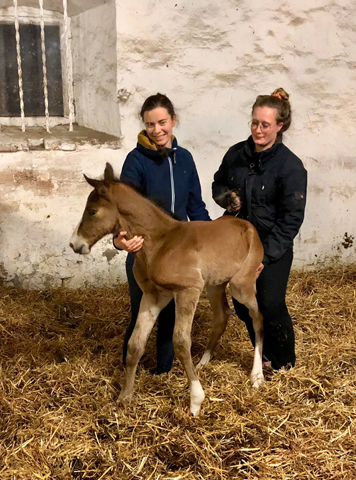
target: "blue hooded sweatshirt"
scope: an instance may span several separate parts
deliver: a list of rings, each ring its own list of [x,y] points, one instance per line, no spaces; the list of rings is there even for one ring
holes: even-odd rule
[[[137,147],[128,154],[122,169],[121,176],[122,180],[135,187],[144,195],[151,199],[168,213],[173,213],[181,220],[211,220],[205,205],[202,199],[200,182],[193,158],[189,151],[179,146],[176,139],[172,136],[172,148],[158,150],[156,146],[147,136],[146,131],[142,131],[138,136]]]

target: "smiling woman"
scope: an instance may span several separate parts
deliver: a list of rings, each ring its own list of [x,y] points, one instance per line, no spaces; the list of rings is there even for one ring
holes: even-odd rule
[[[143,104],[140,113],[145,129],[139,133],[137,147],[129,153],[124,163],[120,179],[139,189],[144,195],[153,200],[167,212],[182,220],[210,220],[209,215],[202,200],[200,183],[194,161],[191,154],[186,150],[179,146],[173,132],[177,119],[173,104],[167,96],[158,93],[147,98]],[[143,238],[138,235],[128,239],[127,231],[122,231],[114,239],[114,247],[128,251],[126,270],[130,290],[132,318],[125,335],[123,353],[125,365],[128,342],[134,329],[142,296],[142,292],[133,275],[133,267],[135,260],[135,253],[139,251],[143,244]],[[173,300],[161,312],[158,319],[157,340],[157,373],[167,373],[171,368],[174,356],[172,338],[175,320],[175,306]]]
[[[174,116],[173,119],[168,113],[166,109],[161,107],[144,113],[144,121],[146,129],[147,135],[152,142],[159,148],[172,148],[172,133],[173,129],[176,124],[176,120]]]

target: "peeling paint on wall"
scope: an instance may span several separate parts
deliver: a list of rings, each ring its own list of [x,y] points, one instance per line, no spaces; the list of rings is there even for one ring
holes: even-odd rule
[[[94,178],[102,177],[107,160],[112,164],[116,172],[120,173],[123,157],[119,150],[88,146],[80,148],[74,152],[24,152],[0,154],[1,199],[0,204],[0,276],[5,284],[21,286],[25,288],[42,288],[66,286],[71,287],[114,285],[124,280],[125,276],[124,270],[125,252],[117,252],[112,245],[112,239],[108,237],[97,243],[89,255],[82,257],[74,253],[69,246],[69,239],[83,212],[87,197],[91,189],[83,177],[83,172]]]

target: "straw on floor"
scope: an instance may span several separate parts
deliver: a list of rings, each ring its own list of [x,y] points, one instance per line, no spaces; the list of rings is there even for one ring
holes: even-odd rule
[[[127,407],[117,403],[122,373],[121,351],[123,334],[129,318],[129,299],[126,285],[111,289],[25,291],[17,288],[0,287],[0,480],[17,480],[120,479],[124,480],[237,479],[356,479],[356,321],[355,317],[356,291],[356,267],[311,272],[293,272],[288,291],[288,302],[295,326],[297,350],[297,365],[294,369],[270,374],[265,385],[258,391],[251,388],[249,377],[253,354],[244,326],[236,317],[231,317],[227,330],[210,364],[198,373],[207,397],[197,418],[190,416],[188,409],[189,396],[186,378],[180,364],[176,360],[171,374],[159,376],[151,375],[155,365],[155,338],[151,337],[137,375],[134,401]],[[202,298],[197,310],[193,333],[192,350],[196,364],[203,352],[210,323],[211,312],[206,299]]]

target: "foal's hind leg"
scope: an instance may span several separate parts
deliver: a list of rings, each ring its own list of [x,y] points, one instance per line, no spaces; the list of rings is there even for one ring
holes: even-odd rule
[[[233,279],[230,282],[231,291],[234,298],[239,302],[245,305],[249,310],[249,314],[253,321],[253,326],[255,333],[255,342],[254,361],[251,376],[251,380],[252,386],[257,388],[264,383],[264,379],[262,367],[263,332],[263,318],[258,306],[255,294],[255,284],[249,281],[246,287],[246,276],[244,286],[241,281],[237,281]]]
[[[194,288],[190,288],[175,292],[174,296],[176,305],[176,316],[174,333],[173,337],[173,341],[175,353],[181,362],[184,368],[188,378],[190,390],[190,409],[193,415],[197,415],[200,411],[201,405],[205,397],[204,392],[195,371],[191,356],[191,329],[195,311],[200,296],[201,290]]]
[[[135,327],[129,340],[126,359],[126,369],[123,387],[118,398],[123,401],[130,401],[132,397],[135,375],[138,363],[144,351],[149,335],[160,312],[172,299],[172,294],[168,294],[158,293],[157,295],[147,294],[144,293],[141,300],[139,312]]]
[[[198,370],[209,362],[217,343],[224,332],[229,317],[232,313],[230,309],[227,301],[225,289],[227,284],[226,283],[216,286],[207,287],[207,295],[213,311],[212,329],[209,341],[206,349],[201,359],[196,368]]]

